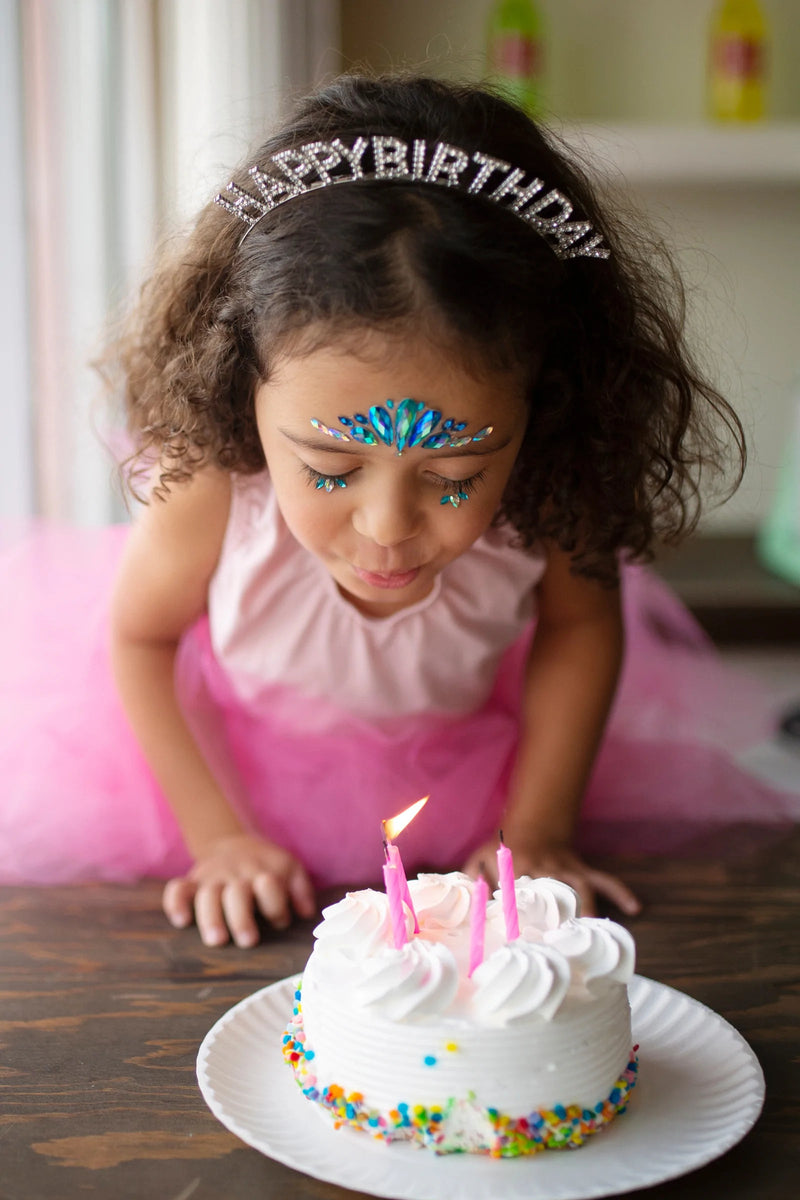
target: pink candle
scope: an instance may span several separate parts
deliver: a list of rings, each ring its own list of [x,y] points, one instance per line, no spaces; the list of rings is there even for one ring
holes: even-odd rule
[[[501,830],[500,837],[500,846],[497,852],[498,871],[507,941],[511,941],[519,937],[519,924],[516,900],[513,861],[512,853],[503,842]]]
[[[396,869],[399,877],[401,894],[403,900],[408,907],[414,919],[414,930],[415,934],[420,932],[419,924],[412,900],[399,850],[395,844],[389,842],[387,845],[387,852],[389,860]]]
[[[386,862],[383,866],[384,881],[388,900],[393,932],[395,948],[401,949],[407,942],[405,913],[400,880],[396,866],[391,862]]]
[[[473,884],[472,889],[470,923],[470,939],[469,976],[471,977],[475,969],[483,962],[484,955],[486,907],[489,891],[485,878],[481,875]]]

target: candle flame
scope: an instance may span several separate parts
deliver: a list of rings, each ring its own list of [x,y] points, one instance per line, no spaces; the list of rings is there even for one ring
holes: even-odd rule
[[[385,836],[390,841],[397,837],[407,826],[421,810],[428,801],[429,797],[428,795],[410,806],[392,818],[382,822]]]

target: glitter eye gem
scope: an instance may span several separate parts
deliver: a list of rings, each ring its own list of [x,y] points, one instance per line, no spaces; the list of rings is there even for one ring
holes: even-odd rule
[[[314,428],[328,436],[344,442],[348,442],[352,440],[349,435],[339,430],[329,427],[314,417],[309,421]]]
[[[449,504],[456,508],[464,501],[468,500],[468,493],[454,488],[453,492],[445,494],[440,501],[441,505]]]
[[[340,416],[339,421],[348,431],[347,438],[366,445],[373,445],[377,443],[373,428],[370,428],[370,418],[362,413],[357,413],[352,417]],[[335,437],[342,437],[341,433],[336,430],[330,430],[319,422],[312,420],[312,425]]]
[[[386,400],[384,404],[371,406],[367,413],[356,413],[352,416],[340,416],[338,420],[343,429],[332,428],[315,418],[310,419],[312,426],[326,435],[344,442],[355,441],[361,444],[374,445],[380,442],[388,446],[395,445],[398,457],[405,449],[421,445],[423,449],[438,449],[444,447],[461,447],[489,436],[493,430],[492,426],[484,427],[474,435],[460,435],[467,423],[448,418],[436,432],[442,418],[440,410],[429,409],[421,402],[406,397],[395,406],[394,401]]]
[[[319,479],[315,485],[316,490],[323,490],[330,494],[337,487],[343,489],[347,487],[346,479],[340,477],[325,477]]]

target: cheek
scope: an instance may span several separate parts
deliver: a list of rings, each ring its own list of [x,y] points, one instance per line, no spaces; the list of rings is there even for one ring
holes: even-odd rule
[[[431,519],[435,524],[440,545],[447,547],[452,555],[465,551],[489,528],[496,511],[496,506],[488,497],[472,494],[456,508],[449,503],[436,505],[432,512]]]
[[[293,471],[288,474],[271,476],[279,508],[288,527],[297,540],[307,548],[316,551],[330,543],[346,521],[344,493],[340,490],[329,495],[322,490],[318,491],[297,472]]]

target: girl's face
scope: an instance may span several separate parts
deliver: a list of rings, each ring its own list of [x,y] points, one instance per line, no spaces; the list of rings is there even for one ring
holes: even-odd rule
[[[327,346],[304,355],[287,355],[276,362],[271,378],[256,391],[256,417],[269,472],[284,519],[297,541],[324,563],[345,598],[368,616],[385,617],[425,598],[439,572],[471,546],[489,526],[497,510],[524,435],[526,417],[521,379],[509,373],[474,378],[421,337],[402,340],[371,332],[355,345]],[[312,419],[331,429],[346,430],[338,418],[366,414],[372,405],[410,398],[465,426],[459,437],[493,427],[490,435],[464,446],[425,449],[419,444],[398,456],[395,445],[341,442],[313,425]],[[441,499],[452,494],[458,499],[457,507]]]

